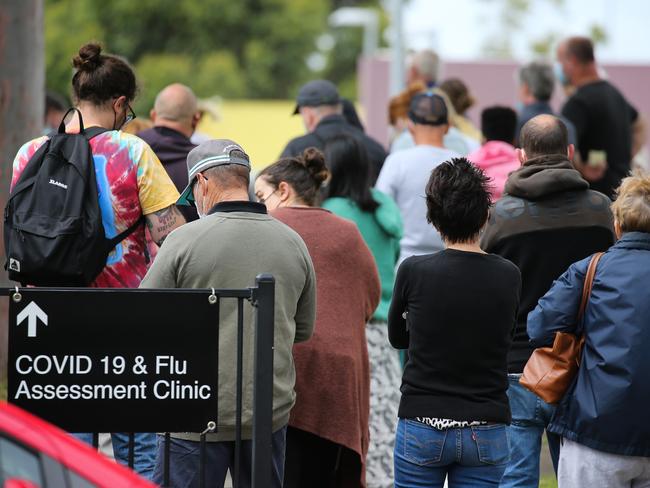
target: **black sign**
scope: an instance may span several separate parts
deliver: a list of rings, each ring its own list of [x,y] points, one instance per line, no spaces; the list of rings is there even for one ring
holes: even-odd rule
[[[210,421],[217,421],[218,335],[218,301],[210,292],[177,290],[21,289],[19,295],[9,294],[9,401],[71,432],[202,432]]]

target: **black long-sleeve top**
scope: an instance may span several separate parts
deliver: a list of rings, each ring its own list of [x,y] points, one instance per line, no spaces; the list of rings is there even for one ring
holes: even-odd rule
[[[466,421],[510,422],[510,409],[506,394],[507,384],[507,355],[516,318],[521,286],[520,272],[515,265],[499,256],[448,249],[434,254],[411,257],[404,261],[398,270],[388,320],[389,340],[394,347],[409,350],[409,357],[404,370],[401,389],[402,395],[399,410],[399,418],[430,417]]]

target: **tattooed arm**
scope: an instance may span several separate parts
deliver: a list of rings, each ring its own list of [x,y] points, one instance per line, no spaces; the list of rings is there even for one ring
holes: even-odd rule
[[[175,205],[170,206],[145,216],[146,222],[153,240],[159,246],[161,246],[165,239],[172,231],[186,222],[185,219]]]

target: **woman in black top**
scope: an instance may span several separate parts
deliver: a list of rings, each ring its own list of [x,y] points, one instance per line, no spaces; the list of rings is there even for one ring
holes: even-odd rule
[[[434,170],[426,187],[427,217],[443,237],[447,249],[433,254],[410,257],[403,262],[398,271],[388,321],[390,343],[396,348],[408,349],[409,357],[403,374],[395,450],[395,488],[415,486],[442,487],[447,476],[450,488],[498,486],[509,457],[509,448],[505,425],[510,422],[510,410],[507,395],[507,354],[516,317],[521,283],[520,271],[514,264],[498,256],[484,253],[479,246],[479,236],[488,219],[490,204],[489,179],[463,157],[443,163]]]

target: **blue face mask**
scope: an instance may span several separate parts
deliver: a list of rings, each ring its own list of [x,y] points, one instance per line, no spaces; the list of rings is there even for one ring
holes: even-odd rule
[[[554,74],[557,80],[564,86],[568,85],[569,81],[564,71],[560,62],[556,61],[553,66]]]

